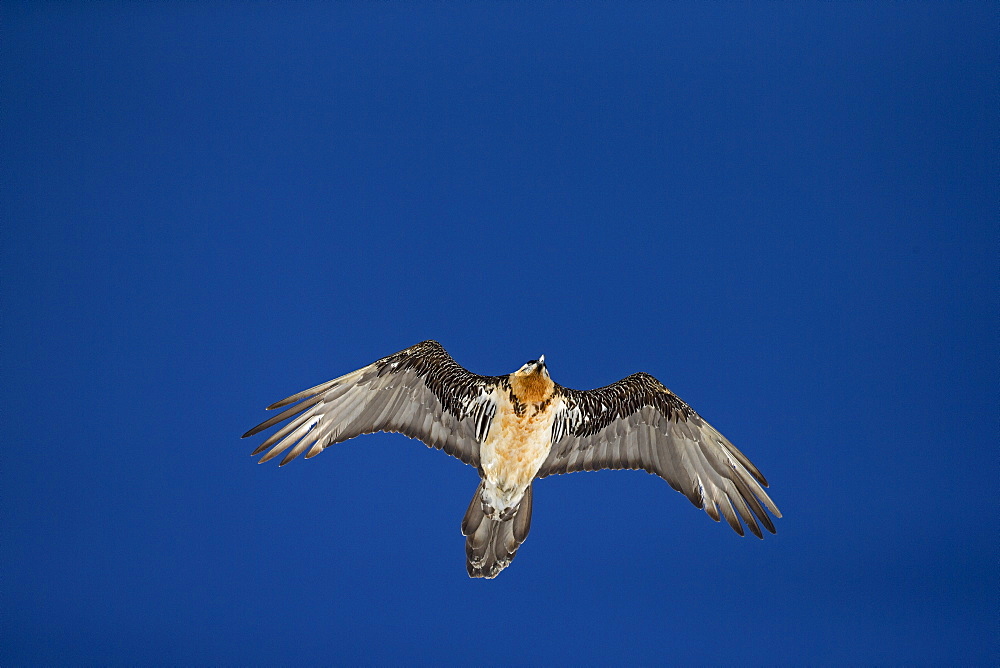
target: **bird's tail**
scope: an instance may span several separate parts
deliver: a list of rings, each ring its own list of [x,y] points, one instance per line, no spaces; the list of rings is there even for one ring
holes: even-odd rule
[[[494,578],[502,570],[511,563],[519,547],[527,537],[530,527],[532,504],[532,485],[528,486],[520,502],[507,519],[491,519],[486,516],[482,499],[482,494],[485,482],[481,482],[474,495],[462,523],[462,532],[466,537],[467,569],[470,577]]]

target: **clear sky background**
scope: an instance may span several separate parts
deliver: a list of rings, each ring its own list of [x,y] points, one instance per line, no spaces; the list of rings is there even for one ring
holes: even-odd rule
[[[998,79],[1000,10],[996,3],[103,3],[4,3],[0,9],[2,172],[0,243],[0,364],[5,456],[0,471],[0,663],[136,664],[404,663],[996,663],[1000,658],[998,602]],[[240,434],[266,417],[264,405],[428,338],[439,339],[461,364],[478,373],[505,374],[544,353],[557,383],[586,390],[641,370],[655,375],[722,431],[761,468],[784,515],[766,541],[740,537],[643,472],[578,473],[537,483],[532,531],[512,566],[491,582],[468,579],[460,521],[478,480],[473,468],[398,435],[364,436],[283,468],[256,464]]]

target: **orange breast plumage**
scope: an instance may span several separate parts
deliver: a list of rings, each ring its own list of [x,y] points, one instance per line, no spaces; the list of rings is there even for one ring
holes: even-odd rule
[[[498,399],[497,412],[490,430],[481,447],[481,463],[486,483],[484,490],[484,499],[489,507],[499,512],[515,507],[548,455],[551,447],[551,436],[554,414],[558,408],[553,400],[544,400],[538,403],[523,403],[520,398],[503,392]]]

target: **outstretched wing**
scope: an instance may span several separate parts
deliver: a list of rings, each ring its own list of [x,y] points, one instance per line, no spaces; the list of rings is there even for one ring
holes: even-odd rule
[[[262,443],[252,454],[256,455],[271,447],[260,463],[270,460],[290,448],[281,466],[306,451],[306,458],[314,456],[328,446],[363,434],[381,431],[401,433],[424,442],[478,468],[480,443],[487,433],[496,410],[496,390],[506,378],[475,375],[457,364],[437,341],[425,341],[344,376],[304,391],[269,406],[268,410],[294,405],[245,433],[244,439],[286,420],[292,420]]]
[[[552,448],[536,477],[584,470],[615,469],[642,469],[661,477],[717,522],[722,514],[737,533],[744,535],[739,516],[756,536],[763,537],[757,521],[773,534],[776,530],[761,503],[777,517],[782,516],[763,488],[768,482],[742,453],[684,402],[649,374],[638,373],[605,387],[589,391],[560,388],[564,402],[553,423]]]

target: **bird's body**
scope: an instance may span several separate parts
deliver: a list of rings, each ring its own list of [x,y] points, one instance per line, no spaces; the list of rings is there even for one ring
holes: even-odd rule
[[[273,404],[270,409],[296,404],[244,434],[247,438],[289,418],[290,422],[253,451],[256,455],[273,445],[261,463],[291,448],[281,465],[305,452],[308,459],[332,444],[375,431],[399,432],[438,448],[477,468],[482,479],[462,522],[470,576],[493,578],[509,564],[530,529],[533,481],[551,474],[596,469],[643,469],[662,477],[718,522],[720,515],[742,536],[741,518],[756,536],[762,537],[757,521],[773,533],[775,529],[761,502],[777,517],[781,514],[762,488],[767,483],[750,461],[682,401],[648,374],[635,374],[609,386],[589,391],[570,390],[552,382],[542,356],[506,376],[477,376],[458,365],[436,341],[425,341],[349,374]]]
[[[549,378],[541,378],[544,382],[531,383],[531,379],[514,374],[509,377],[510,391],[497,393],[497,412],[490,429],[481,446],[481,469],[485,483],[483,499],[487,506],[502,514],[516,506],[550,452],[552,423],[562,401],[553,397],[555,385]]]

